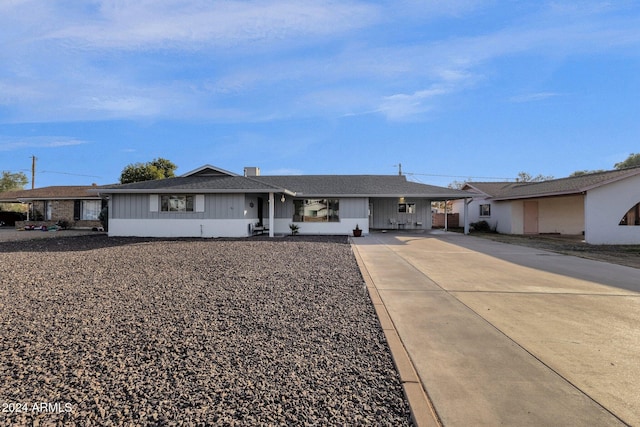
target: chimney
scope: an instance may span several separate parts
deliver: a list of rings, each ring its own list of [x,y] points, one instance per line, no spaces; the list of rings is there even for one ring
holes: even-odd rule
[[[244,176],[247,177],[256,176],[260,176],[260,168],[258,167],[245,167],[244,170]]]

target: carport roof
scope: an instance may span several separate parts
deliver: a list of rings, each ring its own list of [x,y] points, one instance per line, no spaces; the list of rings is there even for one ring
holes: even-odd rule
[[[419,197],[424,198],[447,199],[466,198],[471,196],[465,191],[435,186],[408,181],[404,175],[299,175],[297,176],[264,176],[254,177],[258,180],[276,186],[282,186],[294,190],[297,196],[311,197],[330,196],[339,196],[344,197],[353,196],[376,197]]]
[[[633,176],[640,174],[640,167],[598,172],[558,179],[536,182],[471,182],[467,183],[466,187],[485,194],[493,200],[509,200],[579,194],[595,188]]]

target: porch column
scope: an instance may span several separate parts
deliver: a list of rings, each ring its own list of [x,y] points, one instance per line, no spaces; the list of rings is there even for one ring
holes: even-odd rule
[[[465,199],[463,200],[464,208],[464,234],[467,235],[469,234],[469,230],[468,211],[468,207],[472,200],[473,199]]]
[[[447,206],[448,200],[445,200],[444,205],[444,231],[448,231],[448,211]]]
[[[270,191],[269,196],[269,237],[274,237],[274,209],[275,211],[274,193]]]

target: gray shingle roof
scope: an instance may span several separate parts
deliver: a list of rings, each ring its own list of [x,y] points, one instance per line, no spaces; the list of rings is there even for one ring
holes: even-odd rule
[[[106,194],[111,193],[135,193],[140,192],[144,193],[155,192],[172,192],[176,191],[185,192],[197,192],[201,191],[210,192],[259,192],[278,191],[283,193],[284,189],[280,187],[277,188],[269,184],[260,182],[254,179],[240,176],[189,176],[185,177],[176,177],[150,181],[145,181],[127,184],[107,186],[103,188],[101,192]]]
[[[101,192],[106,194],[113,193],[188,192],[205,192],[210,193],[233,192],[280,192],[295,193],[299,196],[309,197],[322,196],[378,196],[383,197],[408,196],[434,198],[460,198],[469,197],[469,193],[463,191],[423,184],[407,181],[405,176],[390,175],[305,175],[301,176],[257,176],[253,177],[231,176],[206,177],[200,176],[187,176],[104,187]]]
[[[391,175],[306,175],[302,176],[261,176],[256,178],[261,181],[277,186],[288,188],[295,191],[297,195],[310,197],[315,196],[405,196],[428,197],[468,197],[468,193],[462,191],[407,181],[405,176]]]
[[[640,174],[640,167],[599,172],[577,176],[538,182],[471,182],[467,184],[471,187],[478,190],[486,194],[495,200],[503,200],[575,194],[584,192],[594,188],[632,176]]]

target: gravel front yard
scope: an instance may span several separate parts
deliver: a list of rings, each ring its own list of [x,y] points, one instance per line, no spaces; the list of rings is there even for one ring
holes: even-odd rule
[[[0,425],[157,425],[410,425],[410,413],[387,346],[347,239],[333,237],[226,240],[162,240],[91,236],[0,243]]]

